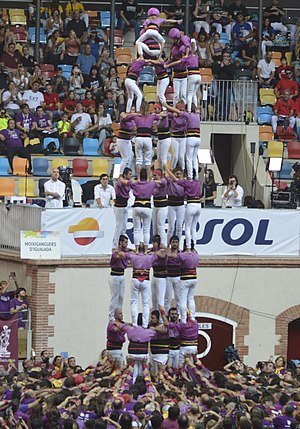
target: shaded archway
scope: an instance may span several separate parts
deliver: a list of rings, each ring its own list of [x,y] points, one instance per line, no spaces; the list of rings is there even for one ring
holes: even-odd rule
[[[289,332],[288,334],[289,327],[289,323],[290,323],[296,320],[300,317],[300,305],[296,305],[287,309],[277,316],[275,322],[276,324],[275,333],[280,336],[279,340],[280,344],[277,344],[274,351],[276,355],[281,355],[287,358],[288,346],[288,340]]]

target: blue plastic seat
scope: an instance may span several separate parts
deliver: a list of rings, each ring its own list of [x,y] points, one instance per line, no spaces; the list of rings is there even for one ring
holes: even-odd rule
[[[271,120],[273,112],[271,106],[258,106],[256,110],[257,120],[258,124],[260,125],[267,124],[271,124]]]
[[[150,85],[154,84],[155,78],[154,72],[153,68],[149,66],[145,66],[142,70],[139,77],[139,83],[142,84],[150,84]]]
[[[58,67],[60,67],[62,69],[62,73],[63,77],[64,77],[68,80],[70,78],[72,70],[72,65],[63,64],[59,64]]]
[[[47,159],[45,158],[34,158],[32,162],[33,166],[33,172],[34,176],[48,176],[49,163]]]
[[[8,171],[10,167],[9,168],[9,163],[7,158],[0,158],[0,176],[9,176],[10,174]]]
[[[36,35],[36,31],[35,27],[30,27],[28,30],[30,38],[32,44],[35,44]],[[41,26],[40,30],[40,34],[39,43],[41,44],[45,44],[47,43],[46,36],[44,29]]]
[[[98,139],[88,138],[84,138],[83,141],[83,155],[86,156],[99,156],[98,151],[99,146],[99,142]]]
[[[287,161],[283,161],[281,170],[280,171],[275,173],[275,178],[278,179],[282,180],[283,179],[288,180],[292,179],[292,163],[291,163]]]
[[[58,138],[46,137],[48,138],[44,138],[43,147],[46,148],[47,148],[47,146],[50,142],[54,142],[57,150],[58,150],[60,146],[60,142]]]
[[[229,44],[229,39],[227,34],[226,32],[222,32],[220,35],[220,39],[219,42],[224,44],[225,46],[228,42]]]
[[[100,22],[101,28],[110,28],[110,11],[100,11]],[[117,25],[117,19],[115,14],[114,26],[116,29]]]
[[[121,164],[122,160],[122,158],[121,157],[117,157],[115,158],[114,159],[114,164]]]

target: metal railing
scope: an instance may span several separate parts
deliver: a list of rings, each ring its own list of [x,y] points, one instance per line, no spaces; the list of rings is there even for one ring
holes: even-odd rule
[[[3,204],[0,205],[0,250],[4,250],[8,252],[19,253],[20,251],[20,230],[31,230],[36,231],[41,229],[41,208],[10,204]]]
[[[258,101],[258,81],[232,80],[226,81],[214,80],[210,83],[201,83],[200,89],[201,121],[218,121],[241,122],[250,122],[254,120],[254,118]]]

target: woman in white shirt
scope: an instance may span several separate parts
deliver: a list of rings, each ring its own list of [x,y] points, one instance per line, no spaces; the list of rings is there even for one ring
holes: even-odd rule
[[[111,206],[111,200],[115,200],[116,197],[114,187],[108,184],[108,175],[105,173],[100,175],[100,184],[95,186],[94,191],[94,199],[97,207],[102,208],[107,208]]]
[[[106,138],[110,135],[110,131],[112,122],[111,117],[105,110],[103,104],[99,104],[98,110],[98,114],[94,116],[94,125],[87,130],[94,137],[99,139],[99,146],[98,151],[101,157],[102,154],[103,156],[104,148],[104,143]]]
[[[243,198],[244,192],[243,188],[238,184],[238,180],[236,176],[232,174],[229,178],[229,182],[227,188],[227,190],[223,193],[221,198],[225,201],[226,208],[237,207],[241,207]]]

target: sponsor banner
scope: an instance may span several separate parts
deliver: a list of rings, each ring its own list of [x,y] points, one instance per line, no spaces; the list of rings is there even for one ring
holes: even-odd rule
[[[268,210],[242,209],[203,209],[200,215],[196,235],[196,248],[200,255],[244,255],[277,256],[281,255],[298,256],[300,245],[300,212],[293,210]],[[110,254],[115,227],[115,218],[112,208],[102,209],[91,208],[87,209],[67,209],[63,210],[47,209],[43,212],[42,227],[46,230],[56,230],[60,231],[62,256],[99,255]],[[130,247],[133,247],[133,226],[131,208],[128,212],[127,232]]]
[[[0,320],[0,363],[3,364],[7,368],[9,362],[13,362],[17,368],[18,364],[18,315],[14,315],[11,319],[5,320]]]
[[[115,218],[112,208],[101,209],[95,208],[79,209],[46,209],[42,215],[42,229],[59,231],[61,240],[61,256],[101,255],[111,253],[112,243],[115,227]]]
[[[61,257],[60,235],[58,231],[20,231],[21,237],[20,241],[21,247],[21,258],[26,259],[60,259]]]

